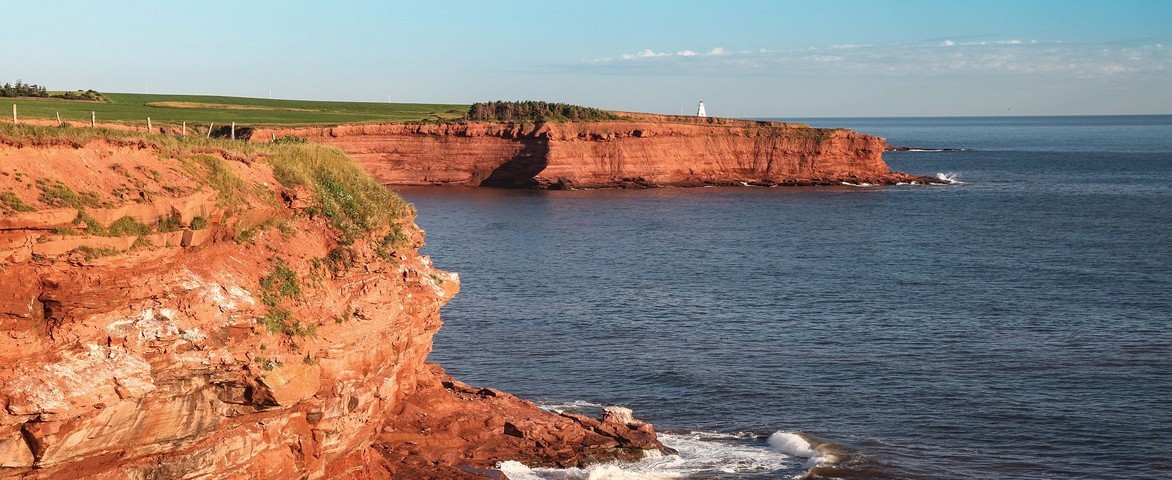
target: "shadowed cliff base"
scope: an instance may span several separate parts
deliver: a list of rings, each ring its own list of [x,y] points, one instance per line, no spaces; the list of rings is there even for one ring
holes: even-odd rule
[[[548,142],[540,138],[528,138],[521,140],[522,148],[517,154],[493,170],[489,176],[479,183],[479,186],[505,188],[536,188],[541,187],[536,177],[548,167]]]

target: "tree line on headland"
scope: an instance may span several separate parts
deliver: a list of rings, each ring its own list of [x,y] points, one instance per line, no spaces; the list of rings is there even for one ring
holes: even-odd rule
[[[17,80],[15,84],[5,83],[0,89],[0,97],[48,97],[49,95],[45,87],[34,84],[24,84],[21,80]]]
[[[598,121],[619,119],[619,116],[612,112],[600,109],[569,104],[538,101],[494,101],[490,102],[478,102],[471,105],[465,118],[469,120],[480,121],[550,121],[554,122],[577,121]]]
[[[5,83],[0,89],[0,97],[10,97],[59,98],[70,100],[103,101],[104,97],[98,92],[92,89],[84,91],[80,90],[66,92],[50,95],[46,87],[33,84],[26,84],[21,80],[17,80],[15,84],[9,83]]]

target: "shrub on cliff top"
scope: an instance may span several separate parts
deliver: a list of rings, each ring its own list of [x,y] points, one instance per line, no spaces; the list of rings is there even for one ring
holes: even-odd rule
[[[540,101],[494,101],[474,103],[469,109],[464,119],[480,121],[550,121],[554,122],[577,121],[599,121],[620,119],[613,112],[589,107],[560,103],[552,103]]]

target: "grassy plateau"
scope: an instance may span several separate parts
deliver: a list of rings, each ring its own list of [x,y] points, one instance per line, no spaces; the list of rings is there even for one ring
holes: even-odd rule
[[[62,121],[74,124],[89,124],[92,112],[96,112],[98,122],[145,124],[148,116],[154,125],[187,123],[191,125],[215,123],[221,125],[233,122],[255,126],[299,126],[418,121],[461,118],[467,111],[468,105],[284,100],[218,96],[105,93],[106,102],[79,101],[50,98],[0,98],[0,111],[11,121],[11,105],[16,104],[19,118],[55,119],[59,112]]]

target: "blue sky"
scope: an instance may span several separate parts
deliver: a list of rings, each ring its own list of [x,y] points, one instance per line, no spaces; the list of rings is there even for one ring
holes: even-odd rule
[[[1172,1],[1081,0],[881,1],[689,1],[335,2],[221,1],[155,2],[23,2],[6,4],[1,38],[0,81],[22,80],[56,89],[92,88],[103,91],[206,94],[328,100],[425,102],[456,103],[502,99],[535,99],[576,103],[604,108],[665,113],[694,112],[696,100],[704,100],[710,116],[806,116],[1018,115],[1172,113]]]

